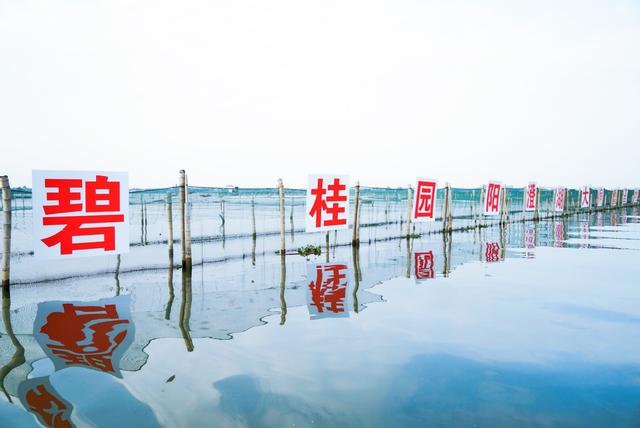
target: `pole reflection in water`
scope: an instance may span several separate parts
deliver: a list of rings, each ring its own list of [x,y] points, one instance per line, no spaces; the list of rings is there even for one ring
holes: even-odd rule
[[[452,233],[443,233],[443,256],[444,260],[443,267],[443,275],[446,279],[448,277],[451,271],[451,253]]]
[[[359,313],[359,306],[357,293],[359,289],[359,285],[361,280],[362,280],[360,266],[360,259],[359,246],[352,246],[353,265],[354,279],[354,287],[352,295],[353,297],[353,308],[355,313]]]
[[[2,314],[3,322],[6,333],[15,349],[13,356],[5,365],[0,368],[0,386],[2,390],[9,402],[13,402],[5,387],[5,380],[7,376],[11,371],[25,363],[25,349],[19,341],[14,333],[11,321],[11,308],[10,293],[8,287],[3,288],[2,305]]]
[[[190,332],[190,327],[189,325],[191,313],[192,297],[192,273],[191,269],[182,269],[182,299],[180,313],[179,327],[185,342],[185,345],[188,352],[193,352],[194,347]]]
[[[286,321],[287,309],[287,304],[285,298],[286,276],[286,254],[281,254],[280,263],[281,267],[280,274],[280,296],[281,312],[280,325],[284,325]]]
[[[117,256],[117,260],[115,274],[115,281],[116,285],[115,296],[119,296],[121,291],[119,275],[120,273],[121,257],[119,253]]]
[[[170,251],[169,257],[168,276],[168,280],[169,298],[166,306],[165,313],[165,320],[170,320],[171,312],[175,296],[174,291],[173,281],[174,263],[173,253]]]
[[[406,237],[406,270],[405,274],[406,278],[410,278],[411,276],[411,241],[410,237]]]

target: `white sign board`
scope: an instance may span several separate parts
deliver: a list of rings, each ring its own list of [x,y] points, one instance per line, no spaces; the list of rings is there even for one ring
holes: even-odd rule
[[[580,200],[581,202],[580,204],[581,208],[589,208],[590,206],[590,187],[588,186],[584,186],[581,190]]]
[[[495,216],[500,214],[501,194],[503,190],[503,186],[501,182],[494,181],[490,181],[487,186],[484,203],[483,210],[484,215]]]
[[[307,232],[325,231],[347,229],[349,216],[349,177],[345,175],[325,175],[310,175],[308,181],[308,187],[307,189],[305,223]]]
[[[32,179],[34,255],[36,259],[63,259],[86,256],[109,255],[129,252],[129,201],[128,174],[121,172],[54,171],[33,170]]]
[[[425,179],[418,179],[415,189],[413,204],[413,220],[416,222],[434,221],[436,206],[437,180]]]

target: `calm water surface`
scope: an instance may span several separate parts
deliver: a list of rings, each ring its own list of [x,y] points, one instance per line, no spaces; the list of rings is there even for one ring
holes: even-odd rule
[[[0,363],[6,397],[0,404],[0,427],[58,426],[63,427],[247,427],[586,426],[595,427],[640,426],[640,218],[631,210],[549,222],[517,224],[504,231],[494,227],[479,232],[427,236],[413,241],[391,240],[362,245],[358,253],[347,247],[332,248],[328,265],[324,256],[308,259],[289,255],[283,267],[280,257],[270,254],[195,267],[191,278],[173,269],[73,279],[15,288],[3,314]]]

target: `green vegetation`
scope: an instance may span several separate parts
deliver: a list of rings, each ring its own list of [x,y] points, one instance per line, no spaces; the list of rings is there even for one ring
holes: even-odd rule
[[[306,245],[308,246],[298,248],[298,254],[304,257],[306,257],[310,255],[321,255],[321,248],[320,246],[310,245]]]

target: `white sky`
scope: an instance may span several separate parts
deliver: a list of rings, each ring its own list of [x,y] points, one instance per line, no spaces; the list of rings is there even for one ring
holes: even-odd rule
[[[30,185],[32,169],[129,170],[131,187],[175,185],[180,167],[187,170],[192,185],[274,186],[280,176],[287,186],[305,187],[308,172],[345,173],[369,186],[405,186],[417,177],[436,178],[456,186],[475,186],[493,178],[518,186],[534,179],[544,185],[640,186],[640,1],[546,1],[276,0],[131,1],[105,0],[0,0],[0,173],[9,174],[13,185]]]

